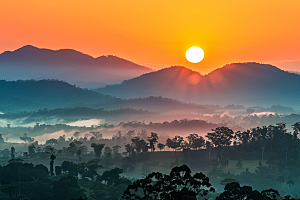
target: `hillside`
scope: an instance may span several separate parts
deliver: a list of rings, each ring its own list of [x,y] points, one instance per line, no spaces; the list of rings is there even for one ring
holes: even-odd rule
[[[125,81],[120,84],[107,86],[103,88],[98,88],[96,91],[103,94],[108,94],[116,97],[125,98],[138,98],[150,96],[159,96],[176,99],[180,101],[202,104],[218,104],[222,105],[233,104],[240,104],[250,106],[256,105],[265,106],[277,105],[292,106],[299,109],[298,101],[300,94],[296,91],[300,91],[300,76],[296,74],[287,72],[270,65],[254,63],[233,63],[218,69],[204,76],[183,67],[172,67],[149,73],[130,80]]]
[[[14,112],[36,110],[48,108],[47,109],[66,107],[72,107],[80,105],[87,105],[99,103],[104,103],[111,100],[112,97],[107,96],[94,92],[94,91],[82,89],[69,84],[65,82],[54,80],[44,80],[36,81],[32,80],[24,81],[8,81],[0,80],[0,111],[5,113],[8,112]]]

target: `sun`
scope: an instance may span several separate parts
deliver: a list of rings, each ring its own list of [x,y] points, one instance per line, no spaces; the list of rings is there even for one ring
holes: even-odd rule
[[[200,47],[194,46],[192,47],[190,47],[186,52],[186,58],[189,62],[194,63],[198,63],[203,60],[204,56],[204,52]]]

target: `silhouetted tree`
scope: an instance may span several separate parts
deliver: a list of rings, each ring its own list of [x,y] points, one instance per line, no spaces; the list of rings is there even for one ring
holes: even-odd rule
[[[157,146],[160,150],[160,152],[163,148],[164,150],[165,145],[161,143],[158,143]]]
[[[121,147],[122,146],[116,145],[112,147],[112,150],[114,158],[118,159],[119,158],[121,157],[121,153],[120,155],[119,150]]]
[[[134,150],[134,148],[132,144],[126,144],[125,147],[126,152],[130,155],[128,156],[131,156]]]
[[[214,192],[215,190],[209,182],[209,178],[202,173],[196,173],[193,177],[191,174],[191,170],[185,165],[183,165],[178,167],[174,167],[171,171],[169,175],[164,175],[158,172],[154,172],[150,174],[144,179],[137,180],[133,184],[128,186],[127,190],[124,192],[122,197],[125,199],[150,199],[173,200],[196,200],[198,196],[206,196],[210,190],[211,191]]]
[[[25,134],[24,132],[23,136],[20,136],[20,139],[24,141],[26,143],[30,143],[34,142],[34,138],[28,137],[26,132]]]
[[[10,150],[11,156],[11,158],[14,159],[15,157],[15,148],[13,147],[11,147],[11,152]]]
[[[123,172],[123,170],[119,168],[116,167],[116,168],[104,172],[101,177],[101,180],[103,180],[109,185],[111,185],[118,184],[118,183],[120,180],[120,174],[124,173]]]
[[[31,156],[31,158],[35,156],[35,151],[36,147],[32,144],[31,143],[28,147],[28,153],[30,158]]]
[[[157,134],[158,133],[151,132],[151,134],[149,138],[148,136],[148,140],[150,144],[148,145],[150,145],[150,149],[151,149],[153,153],[155,149],[155,144],[157,143],[159,138]]]
[[[0,136],[0,144],[3,144],[4,142],[4,140],[1,133]]]
[[[139,137],[135,137],[131,139],[132,142],[137,153],[140,153],[141,151],[146,152],[148,151],[148,143],[146,143],[143,139],[142,141]]]
[[[224,146],[229,146],[231,143],[231,138],[232,140],[234,136],[234,132],[230,129],[228,127],[224,127],[224,126],[222,127],[217,127],[216,129],[212,129],[213,132],[209,133],[207,133],[206,137],[211,141],[213,145],[217,147]]]
[[[192,148],[197,149],[202,147],[203,145],[204,147],[205,142],[204,138],[202,136],[198,136],[198,134],[193,133],[186,137],[187,138],[189,143],[188,144],[189,147]]]
[[[54,166],[54,160],[56,159],[55,152],[56,154],[56,149],[55,149],[52,147],[50,147],[47,153],[50,155],[50,173],[52,177],[54,174],[54,169],[53,164]]]
[[[226,185],[224,189],[225,191],[220,194],[216,199],[217,200],[229,200],[227,199],[236,200],[246,199],[257,200],[269,200],[276,199],[279,197],[279,193],[275,190],[271,190],[273,189],[262,191],[261,193],[256,190],[252,190],[252,187],[248,186],[245,186],[241,187],[239,183],[235,182],[231,182]],[[276,196],[275,198],[271,198],[271,196]]]
[[[52,145],[53,146],[58,144],[58,140],[56,139],[50,139],[46,141],[47,146],[48,145]]]
[[[300,122],[297,122],[293,124],[292,127],[294,131],[293,134],[293,138],[294,140],[298,139],[298,135],[300,131]]]
[[[96,155],[96,157],[100,157],[101,155],[102,149],[104,148],[105,144],[100,144],[92,143],[91,146],[93,148]]]

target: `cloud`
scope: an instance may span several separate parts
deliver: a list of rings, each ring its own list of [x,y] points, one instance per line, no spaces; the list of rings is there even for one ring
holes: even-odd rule
[[[53,138],[58,139],[60,135],[61,136],[65,135],[67,139],[68,138],[69,138],[73,136],[73,134],[78,130],[73,130],[69,132],[65,132],[66,131],[62,130],[56,132],[50,133],[46,133],[42,135],[34,137],[35,141],[38,141],[40,143],[45,143],[47,139],[48,140]]]
[[[82,126],[90,127],[94,125],[104,124],[105,120],[103,119],[91,119],[87,120],[80,120],[70,123],[66,124],[71,126],[75,126],[84,127]]]

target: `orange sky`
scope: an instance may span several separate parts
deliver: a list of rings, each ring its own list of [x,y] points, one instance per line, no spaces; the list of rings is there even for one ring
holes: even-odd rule
[[[222,0],[125,0],[25,0],[14,0],[6,1],[2,0],[0,4],[0,52],[17,49],[24,45],[29,44],[39,47],[55,49],[70,48],[89,54],[95,57],[102,55],[112,54],[155,69],[177,64],[182,65],[201,72],[206,73],[227,63],[251,61],[273,64],[287,70],[300,71],[300,0],[294,0]],[[200,46],[206,54],[204,60],[198,64],[188,63],[185,58],[185,51],[191,46]]]

